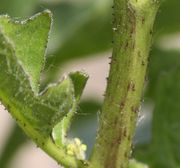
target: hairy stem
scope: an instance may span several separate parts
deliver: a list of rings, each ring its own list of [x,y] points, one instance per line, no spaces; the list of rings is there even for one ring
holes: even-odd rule
[[[11,113],[14,118],[15,116],[16,121],[26,134],[28,136],[32,139],[33,139],[37,146],[44,150],[46,153],[57,161],[57,163],[69,168],[69,167],[73,168],[82,167],[82,165],[86,164],[85,161],[81,161],[76,159],[75,157],[67,155],[66,150],[62,148],[57,147],[54,143],[52,139],[46,136],[41,135],[38,131],[33,128],[31,124],[27,121],[27,119],[22,116],[19,111],[15,111],[16,107],[12,106],[11,105],[11,109],[13,112]],[[4,104],[8,104],[6,108],[9,110],[9,102],[7,99],[5,102],[1,100],[3,103]],[[0,94],[2,94],[1,91]]]
[[[160,2],[156,0],[114,0],[114,10],[113,17],[114,15],[113,26],[113,53],[111,63],[110,71],[106,93],[101,115],[99,119],[99,129],[97,135],[96,141],[91,158],[91,163],[89,167],[94,168],[128,168],[128,161],[131,154],[132,138],[133,137],[136,120],[140,105],[146,71],[148,60],[148,56],[151,44],[153,24]]]

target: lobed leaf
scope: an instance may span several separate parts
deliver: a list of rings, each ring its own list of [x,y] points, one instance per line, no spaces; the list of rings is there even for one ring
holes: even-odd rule
[[[88,77],[85,73],[77,72],[71,73],[59,82],[55,84],[48,85],[45,90],[39,93],[39,82],[40,76],[45,60],[45,53],[49,31],[52,19],[52,15],[50,11],[47,10],[24,21],[13,21],[7,16],[0,16],[0,82],[0,98],[2,102],[7,108],[8,110],[17,121],[20,126],[24,129],[24,131],[42,147],[48,137],[50,138],[54,126],[62,121],[64,117],[70,113],[71,119],[75,112],[77,104]]]

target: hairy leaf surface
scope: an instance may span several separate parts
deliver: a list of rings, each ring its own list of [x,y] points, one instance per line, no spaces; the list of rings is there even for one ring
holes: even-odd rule
[[[1,100],[8,110],[18,122],[28,135],[35,139],[36,139],[34,131],[41,134],[45,137],[49,137],[54,126],[58,123],[70,112],[72,113],[72,107],[75,113],[75,108],[77,103],[76,96],[79,99],[87,79],[87,75],[80,72],[71,73],[56,84],[51,84],[43,91],[39,93],[39,85],[40,75],[44,65],[46,46],[52,17],[50,12],[46,10],[24,21],[13,21],[6,15],[0,17],[0,82],[0,96]]]

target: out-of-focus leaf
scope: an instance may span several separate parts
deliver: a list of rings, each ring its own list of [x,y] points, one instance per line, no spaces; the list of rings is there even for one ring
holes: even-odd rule
[[[54,20],[55,24],[54,28],[56,33],[53,36],[53,40],[50,39],[50,49],[55,48],[53,50],[59,46],[58,50],[54,52],[50,52],[50,55],[47,60],[46,75],[52,79],[58,72],[59,74],[59,69],[60,65],[69,60],[74,59],[78,57],[82,57],[99,52],[109,49],[111,46],[111,1],[105,0],[93,0],[88,3],[79,6],[73,3],[62,3],[58,6],[49,8],[54,12]]]
[[[155,97],[156,88],[157,82],[159,78],[159,75],[163,72],[164,72],[168,71],[174,67],[180,66],[180,52],[176,51],[165,51],[155,48],[154,47],[150,55],[150,61],[148,69],[148,80],[149,80],[148,84],[148,88],[147,92],[148,96],[153,97]]]
[[[156,89],[155,100],[155,107],[153,119],[152,142],[147,149],[145,148],[138,152],[136,156],[139,159],[149,163],[151,168],[178,168],[180,165],[180,133],[179,135],[180,129],[180,106],[179,102],[180,98],[180,67],[175,67],[170,70],[163,73],[159,77]],[[144,152],[143,154],[142,156],[142,152]]]
[[[14,17],[23,17],[31,15],[35,10],[37,6],[38,2],[38,0],[14,0],[10,1],[6,0],[1,0],[0,3],[0,14],[6,14],[10,15]]]
[[[111,48],[110,42],[112,33],[111,32],[111,22],[112,18],[111,15],[112,11],[110,7],[111,7],[112,1],[94,0],[90,3],[88,3],[78,6],[73,3],[75,2],[61,3],[56,7],[51,7],[51,9],[55,14],[55,26],[54,28],[56,33],[53,35],[54,39],[50,43],[51,48],[57,49],[59,46],[59,49],[53,53],[48,59],[48,63],[46,69],[46,75],[50,78],[49,80],[53,79],[59,71],[59,66],[70,59],[74,59],[78,57],[82,57],[106,50]],[[178,31],[180,30],[180,19],[179,15],[180,7],[180,0],[165,0],[162,5],[158,14],[157,19],[155,25],[155,30],[156,36],[160,37],[160,35],[167,33]],[[102,6],[101,8],[97,6]]]
[[[49,64],[51,64],[51,60],[54,61],[56,67],[56,62],[60,62],[61,65],[64,61],[68,61],[70,59],[74,59],[74,58],[92,54],[100,52],[109,49],[111,46],[111,27],[110,20],[106,20],[108,16],[104,16],[104,17],[100,19],[98,15],[96,18],[91,18],[88,23],[84,24],[82,28],[78,30],[73,34],[69,40],[65,42],[59,50],[55,53],[55,57],[49,58]]]
[[[13,130],[6,143],[4,150],[1,152],[3,153],[0,158],[0,167],[3,168],[7,168],[12,158],[21,145],[23,145],[26,141],[26,137],[20,128],[16,125]]]
[[[87,43],[89,39],[89,37],[98,39],[99,38],[95,36],[91,37],[91,35],[94,35],[95,31],[95,30],[100,32],[100,30],[101,30],[104,36],[99,36],[103,38],[101,41],[103,43],[107,43],[107,41],[102,41],[107,37],[111,37],[111,30],[110,26],[111,26],[110,20],[111,16],[111,4],[112,2],[108,0],[90,0],[92,1],[78,2],[80,3],[74,2],[67,2],[69,1],[59,3],[58,5],[44,5],[44,7],[46,7],[52,11],[53,12],[54,24],[53,29],[52,36],[49,43],[50,43],[49,48],[51,54],[53,52],[50,50],[60,49],[56,53],[63,57],[65,49],[62,49],[67,46],[70,42],[70,48],[74,48],[79,47],[78,50],[82,49],[85,46],[84,41],[88,45],[92,45],[92,43]],[[71,44],[73,40],[73,44],[79,43],[80,39],[83,43],[82,44],[83,46],[79,46],[80,44],[75,46],[71,45]],[[96,43],[97,46],[103,44]],[[97,32],[95,35],[99,35]],[[89,51],[86,52],[89,53]],[[106,23],[106,28],[105,26]],[[91,33],[90,35],[88,34]]]
[[[180,30],[180,1],[178,0],[165,0],[163,1],[157,16],[156,19],[155,24],[155,28],[157,35],[165,34],[166,33],[179,32]]]

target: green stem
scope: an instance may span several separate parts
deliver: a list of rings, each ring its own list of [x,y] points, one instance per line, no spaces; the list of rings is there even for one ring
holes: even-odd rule
[[[86,164],[85,161],[78,160],[73,156],[69,156],[64,148],[59,148],[52,140],[52,139],[46,136],[44,136],[32,127],[32,125],[28,122],[26,118],[25,118],[17,111],[16,110],[16,106],[15,108],[12,104],[11,108],[14,113],[12,113],[13,116],[18,119],[16,120],[18,124],[31,139],[33,139],[37,146],[44,150],[46,153],[57,161],[57,163],[69,168],[69,167],[74,168],[78,168],[85,164]]]
[[[157,0],[114,0],[114,19],[113,24],[114,28],[113,39],[113,52],[108,83],[101,115],[99,121],[99,129],[97,135],[96,141],[91,158],[91,163],[89,168],[128,168],[128,161],[131,154],[132,139],[133,137],[137,116],[139,109],[142,93],[145,77],[148,60],[149,51],[151,46],[152,36],[152,32],[154,21],[160,2]]]
[[[5,106],[8,111],[11,111],[12,116],[16,119],[16,121],[18,124],[24,131],[27,135],[29,137],[34,140],[34,141],[37,145],[39,147],[44,150],[47,154],[56,160],[58,164],[60,164],[68,168],[79,168],[87,164],[86,161],[80,160],[79,160],[73,156],[68,155],[66,151],[63,147],[61,148],[56,145],[50,137],[44,136],[40,132],[33,128],[32,124],[24,117],[22,115],[18,110],[17,112],[18,107],[13,105],[9,100],[9,99],[4,98],[6,97],[0,90],[0,95],[3,95],[4,99],[0,101],[5,105]],[[11,110],[9,109],[11,106]]]

